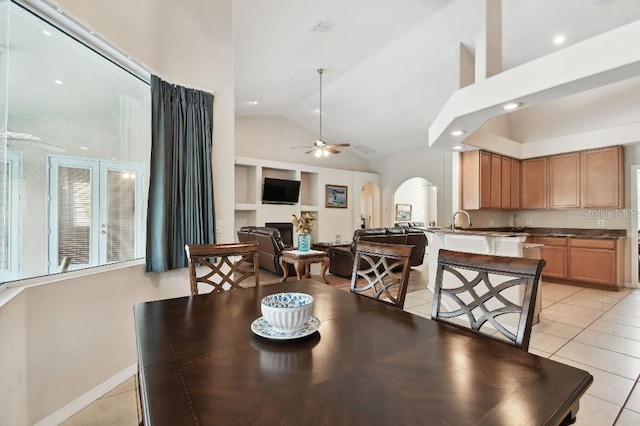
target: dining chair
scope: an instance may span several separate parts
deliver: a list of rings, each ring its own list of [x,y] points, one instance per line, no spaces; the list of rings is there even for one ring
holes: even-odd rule
[[[355,251],[355,256],[350,288],[351,292],[357,294],[372,298],[401,309],[404,305],[410,272],[410,256],[413,245],[378,243],[363,241],[358,241]]]
[[[528,349],[540,276],[545,260],[468,253],[446,250],[439,250],[432,311],[432,319],[478,332],[508,343],[526,351]]]
[[[198,295],[198,283],[208,284],[213,287],[212,292],[220,292],[243,287],[239,284],[246,279],[254,276],[255,287],[259,286],[259,278],[258,243],[254,241],[243,243],[231,243],[200,245],[186,245],[185,250],[187,255],[190,278],[191,295]]]

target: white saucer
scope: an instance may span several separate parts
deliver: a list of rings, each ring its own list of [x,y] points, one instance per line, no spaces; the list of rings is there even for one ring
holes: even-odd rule
[[[257,335],[268,339],[281,340],[298,339],[312,334],[320,327],[321,322],[316,316],[311,316],[310,320],[304,324],[302,328],[294,332],[288,333],[275,331],[271,325],[262,316],[253,321],[251,325],[251,330]]]

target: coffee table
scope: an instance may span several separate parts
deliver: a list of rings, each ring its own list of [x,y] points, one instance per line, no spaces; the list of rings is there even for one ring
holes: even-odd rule
[[[329,258],[326,252],[318,250],[311,250],[304,252],[297,250],[284,250],[280,258],[279,262],[284,274],[280,281],[282,283],[286,281],[288,277],[288,271],[285,263],[293,264],[298,280],[302,279],[303,274],[306,278],[310,278],[310,266],[314,263],[322,263],[321,276],[322,280],[327,284],[329,283],[325,276],[326,271],[329,266]]]

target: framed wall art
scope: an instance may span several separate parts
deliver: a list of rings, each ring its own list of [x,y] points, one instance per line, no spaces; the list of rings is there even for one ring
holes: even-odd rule
[[[408,204],[396,204],[396,221],[410,221],[411,217],[412,205]]]
[[[326,192],[325,196],[327,208],[347,208],[347,186],[326,184]]]

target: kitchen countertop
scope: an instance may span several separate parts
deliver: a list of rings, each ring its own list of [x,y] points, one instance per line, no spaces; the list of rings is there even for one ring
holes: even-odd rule
[[[425,232],[431,232],[437,234],[449,234],[472,235],[484,236],[501,237],[525,237],[529,235],[528,233],[524,232],[515,232],[507,230],[503,230],[503,227],[495,230],[491,229],[486,229],[462,228],[453,230],[450,228],[425,228]]]
[[[502,227],[500,228],[466,228],[455,231],[474,232],[479,234],[483,232],[492,233],[505,234],[505,236],[514,235],[523,235],[545,237],[566,237],[577,238],[600,239],[615,239],[626,238],[626,229],[592,229],[570,228],[530,228],[528,227],[518,228]],[[447,228],[449,232],[453,231]]]

